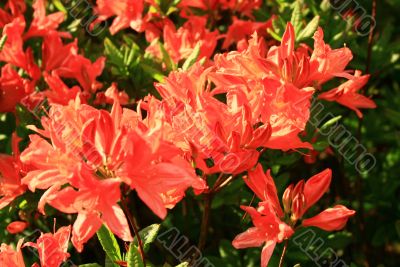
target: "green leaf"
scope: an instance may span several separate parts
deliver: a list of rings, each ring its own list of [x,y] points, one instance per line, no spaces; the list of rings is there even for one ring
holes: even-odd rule
[[[127,266],[130,267],[144,267],[144,264],[142,260],[138,249],[134,244],[135,243],[131,243],[127,256]]]
[[[113,262],[115,261],[112,261],[106,254],[105,261],[105,267],[115,267],[120,265],[115,265],[117,264]]]
[[[296,34],[296,36],[299,31],[301,27],[301,22],[302,18],[300,2],[298,1],[296,1],[294,5],[294,7],[291,18],[291,23],[293,26]]]
[[[141,239],[143,244],[143,248],[146,253],[149,249],[151,243],[154,242],[160,229],[160,224],[153,224],[139,231],[139,235]],[[138,246],[138,241],[136,236],[135,235],[133,243],[137,246]]]
[[[342,118],[342,116],[340,115],[338,116],[337,116],[329,120],[320,127],[319,131],[322,131],[326,129],[334,124]]]
[[[106,54],[108,59],[114,64],[118,66],[124,66],[124,56],[120,50],[116,47],[110,39],[106,38],[104,41],[105,53]]]
[[[116,239],[113,233],[104,225],[102,225],[102,227],[97,231],[97,235],[100,242],[103,248],[107,255],[113,262],[122,260],[120,249]],[[118,266],[118,265],[113,263],[113,266]]]
[[[162,53],[163,58],[163,62],[164,62],[168,70],[176,70],[176,65],[173,61],[169,54],[166,50],[164,46],[161,42],[159,42],[159,46]]]
[[[184,263],[179,263],[181,264],[174,266],[177,267],[188,267],[189,265],[189,263],[187,262],[182,262]]]
[[[296,39],[299,41],[306,39],[310,37],[314,34],[318,27],[320,17],[319,16],[315,16],[307,25],[299,34]]]
[[[276,33],[272,30],[268,28],[267,31],[273,38],[280,42],[281,40],[282,42],[282,38]]]
[[[326,141],[319,141],[313,144],[313,147],[316,151],[320,151],[321,152],[325,150],[329,145],[330,144]]]
[[[137,45],[134,43],[133,43],[130,50],[129,49],[129,54],[127,56],[124,61],[125,66],[130,66],[133,61],[135,54],[136,56],[137,49]]]
[[[101,267],[101,265],[97,263],[91,263],[87,264],[79,265],[79,267]]]
[[[200,42],[198,42],[190,55],[183,64],[182,69],[185,70],[189,69],[197,60],[199,56],[200,52]]]
[[[65,14],[67,14],[67,11],[63,4],[62,4],[60,0],[53,0],[52,2],[57,9]]]
[[[5,44],[7,39],[7,35],[5,34],[1,37],[0,42],[0,53],[3,48]]]
[[[165,77],[164,74],[155,68],[149,65],[142,63],[141,62],[140,66],[144,72],[145,72],[151,76],[154,79],[159,82],[163,82]]]
[[[176,7],[174,6],[170,6],[172,7],[169,7],[166,13],[167,17],[168,16],[174,12],[178,11],[180,10]]]
[[[279,36],[280,36],[284,33],[286,26],[286,22],[280,17],[273,20],[272,21],[272,26],[274,33],[275,33]]]

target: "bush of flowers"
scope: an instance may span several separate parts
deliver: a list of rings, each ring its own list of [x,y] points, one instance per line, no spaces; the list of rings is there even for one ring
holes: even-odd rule
[[[0,110],[1,114],[0,133],[0,266],[40,266],[45,267],[76,266],[294,266],[368,266],[384,259],[367,254],[376,246],[390,254],[399,256],[399,217],[389,220],[386,230],[397,231],[382,242],[376,239],[385,232],[369,230],[379,204],[372,204],[380,196],[369,187],[380,186],[373,174],[385,163],[378,161],[372,152],[378,150],[379,139],[373,139],[378,125],[364,124],[370,118],[379,118],[381,102],[397,127],[400,114],[381,99],[398,102],[398,98],[377,94],[375,89],[380,80],[373,76],[380,71],[381,79],[390,80],[391,67],[397,68],[398,44],[389,52],[384,49],[392,39],[391,34],[377,41],[376,18],[376,1],[364,1],[363,6],[372,14],[368,25],[353,5],[339,10],[337,1],[185,0],[67,0],[7,0],[0,3]],[[388,152],[392,163],[384,169],[386,173],[400,160],[399,155]],[[385,204],[390,206],[400,183],[385,184],[394,191]],[[358,140],[357,146],[348,148],[349,140]],[[373,141],[364,141],[367,147],[360,144],[363,135]]]

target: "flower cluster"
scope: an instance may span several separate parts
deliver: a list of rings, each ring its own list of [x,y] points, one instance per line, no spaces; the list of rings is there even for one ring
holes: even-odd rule
[[[361,108],[375,108],[375,102],[357,92],[367,83],[369,76],[345,69],[353,56],[348,47],[334,49],[325,43],[322,29],[318,28],[314,35],[314,45],[297,44],[293,25],[288,22],[280,43],[269,40],[266,33],[275,17],[265,22],[255,22],[252,12],[261,7],[262,1],[216,0],[180,1],[177,7],[181,18],[186,21],[178,28],[165,13],[159,1],[149,0],[97,1],[93,11],[96,16],[91,27],[111,19],[110,33],[114,35],[125,29],[145,34],[147,46],[144,50],[156,62],[162,62],[167,53],[176,67],[197,53],[197,63],[170,72],[164,81],[153,84],[160,97],[149,95],[138,101],[133,101],[113,83],[105,92],[99,78],[105,66],[105,57],[99,57],[94,63],[79,51],[78,40],[68,41],[72,34],[58,30],[66,15],[61,12],[46,14],[45,0],[33,1],[33,19],[27,28],[25,1],[9,0],[0,13],[0,26],[5,42],[0,51],[1,72],[0,81],[0,112],[14,112],[18,104],[32,109],[47,99],[50,107],[38,126],[30,125],[29,145],[20,153],[18,147],[19,140],[16,134],[13,139],[13,155],[0,155],[0,210],[28,191],[43,190],[37,208],[40,213],[46,214],[46,204],[65,214],[73,214],[73,225],[61,228],[54,234],[44,233],[35,243],[19,241],[16,250],[5,244],[0,245],[0,266],[24,266],[21,249],[28,246],[38,249],[41,266],[58,266],[70,256],[67,252],[69,238],[78,252],[82,252],[85,244],[104,224],[123,241],[133,241],[127,215],[119,204],[132,190],[161,219],[184,197],[188,188],[192,188],[196,195],[213,192],[211,177],[216,174],[236,176],[243,175],[244,181],[260,200],[257,207],[242,207],[251,217],[254,226],[232,240],[235,248],[244,248],[264,245],[260,265],[267,266],[276,244],[290,238],[300,225],[304,227],[315,226],[327,231],[340,230],[355,212],[341,205],[336,205],[311,218],[303,217],[328,189],[331,181],[331,171],[327,169],[309,179],[287,187],[282,198],[283,210],[270,171],[264,172],[260,160],[261,153],[267,149],[290,151],[313,148],[311,141],[301,139],[308,123],[313,98],[334,101],[355,111],[362,118]],[[223,34],[209,24],[230,13],[232,23]],[[334,89],[323,91],[323,85],[337,77],[347,80]],[[26,222],[14,222],[8,226],[9,233],[19,233],[27,227]],[[41,41],[41,53],[36,53],[25,44],[34,37]],[[218,47],[227,52],[214,54]],[[111,104],[111,110],[98,108]],[[237,49],[228,51],[234,43]]]

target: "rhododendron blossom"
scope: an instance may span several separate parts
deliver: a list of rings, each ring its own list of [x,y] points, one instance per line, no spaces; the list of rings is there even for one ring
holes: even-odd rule
[[[18,145],[19,139],[16,134],[13,134],[13,155],[0,154],[0,209],[4,208],[12,202],[16,198],[24,193],[26,189],[26,186],[22,184],[21,180],[24,171],[28,168],[22,164],[19,158],[19,152]]]
[[[34,11],[34,17],[29,29],[23,38],[27,39],[32,37],[41,36],[45,36],[49,33],[51,33],[56,30],[59,26],[64,20],[64,16],[65,16],[63,12],[58,12],[47,15],[46,14],[45,4],[45,0],[36,0],[33,5]],[[72,36],[68,33],[57,32],[57,34],[63,37],[70,37]]]
[[[2,243],[0,247],[0,266],[21,267],[25,267],[25,265],[21,249],[23,242],[22,238],[18,243],[15,249],[10,245],[9,245]]]
[[[201,9],[207,11],[214,11],[218,9],[222,9],[223,10],[227,9],[238,13],[243,14],[249,17],[252,17],[252,11],[258,9],[263,1],[257,0],[183,0],[178,4],[182,8],[196,8]],[[187,12],[191,12],[186,9],[183,9]]]
[[[281,242],[285,239],[289,239],[296,229],[295,227],[298,221],[302,219],[307,210],[317,202],[328,189],[331,181],[331,170],[327,169],[315,175],[306,181],[302,180],[295,185],[297,186],[290,185],[284,192],[282,199],[284,210],[282,210],[278,197],[274,181],[270,174],[270,169],[264,175],[262,167],[259,163],[254,171],[249,171],[248,176],[244,178],[245,182],[261,201],[256,210],[252,207],[242,207],[245,211],[249,213],[255,227],[249,229],[235,238],[232,243],[234,247],[239,248],[258,247],[265,243],[262,253],[261,260],[261,266],[266,267],[277,242]],[[314,217],[302,221],[302,226],[315,226],[327,231],[340,230],[346,225],[348,218],[354,215],[355,211],[347,209],[344,205],[338,205],[332,208],[329,208]]]
[[[356,71],[354,76],[344,83],[337,88],[331,90],[320,95],[319,94],[319,98],[329,101],[334,101],[355,111],[358,117],[362,118],[362,114],[359,108],[376,108],[376,104],[370,99],[356,92],[359,90],[366,84],[369,78],[369,75],[365,75],[361,76],[361,71]]]
[[[83,250],[83,245],[100,227],[104,223],[123,240],[128,241],[132,239],[130,234],[127,219],[118,204],[121,197],[119,188],[122,181],[136,190],[145,203],[161,218],[166,217],[166,208],[172,208],[184,195],[185,190],[191,186],[200,190],[205,189],[204,181],[197,177],[189,164],[179,157],[180,152],[167,143],[150,142],[157,137],[157,133],[151,133],[138,125],[142,123],[139,116],[125,111],[115,102],[111,113],[80,103],[79,98],[67,106],[53,105],[49,113],[49,117],[41,119],[44,130],[33,128],[41,135],[50,139],[51,144],[38,135],[31,135],[31,144],[21,155],[22,162],[33,165],[33,170],[27,173],[23,180],[30,190],[41,189],[47,189],[39,202],[39,210],[44,213],[44,205],[47,203],[65,213],[79,213],[73,227],[72,242],[79,251]]]
[[[188,21],[180,28],[176,30],[174,25],[171,23],[166,23],[163,30],[163,39],[164,47],[173,61],[176,63],[183,59],[187,59],[192,54],[197,44],[200,48],[198,59],[206,58],[208,59],[213,53],[217,43],[218,32],[216,31],[211,32],[206,29],[206,19],[201,17],[190,17]],[[156,57],[162,60],[163,56],[159,46],[159,39],[154,39],[146,51],[147,51]]]
[[[25,265],[21,249],[25,247],[32,247],[38,250],[40,264],[34,263],[31,267],[58,267],[69,258],[70,254],[67,252],[71,229],[69,226],[59,228],[54,234],[49,233],[41,234],[39,238],[34,242],[28,242],[24,243],[24,239],[20,239],[15,250],[12,247],[5,244],[1,244],[0,249],[0,266],[19,267],[25,267]]]
[[[54,234],[48,233],[43,234],[37,239],[35,243],[31,242],[25,243],[23,247],[27,246],[32,247],[38,250],[39,257],[40,263],[42,267],[53,267],[59,266],[69,258],[70,254],[67,252],[69,239],[70,239],[71,228],[70,226],[66,226],[58,229]],[[39,267],[38,263],[34,265]]]
[[[118,2],[107,0],[96,0],[96,5],[95,12],[98,16],[95,23],[106,20],[110,17],[116,16],[113,21],[110,29],[111,34],[114,34],[121,30],[129,27],[137,31],[141,31],[142,27],[142,14],[144,6],[144,0],[123,0]]]

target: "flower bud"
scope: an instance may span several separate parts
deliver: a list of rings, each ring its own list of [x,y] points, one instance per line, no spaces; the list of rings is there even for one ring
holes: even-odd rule
[[[305,211],[309,209],[312,205],[316,203],[329,188],[329,187],[331,180],[332,173],[330,169],[325,169],[325,170],[315,175],[309,179],[307,181],[304,186],[304,192],[307,201]]]
[[[284,212],[288,214],[289,213],[290,213],[292,201],[293,186],[294,187],[292,183],[290,186],[286,188],[283,195],[282,200],[284,208]]]
[[[306,205],[306,200],[304,194],[301,192],[294,196],[292,203],[291,212],[292,212],[291,219],[292,221],[296,221],[301,218],[304,212],[304,209]]]
[[[332,208],[329,208],[323,211],[319,214],[311,218],[302,221],[303,226],[314,226],[322,229],[328,231],[341,230],[346,224],[349,218],[355,214],[355,210],[350,210],[342,205],[337,205]]]
[[[293,190],[292,197],[292,199],[297,195],[301,193],[303,193],[304,189],[304,184],[305,184],[304,180],[300,180],[302,181],[299,181],[296,185]]]
[[[20,233],[24,231],[28,225],[28,223],[23,221],[15,221],[8,224],[7,228],[6,228],[8,232],[12,234],[16,234]]]

